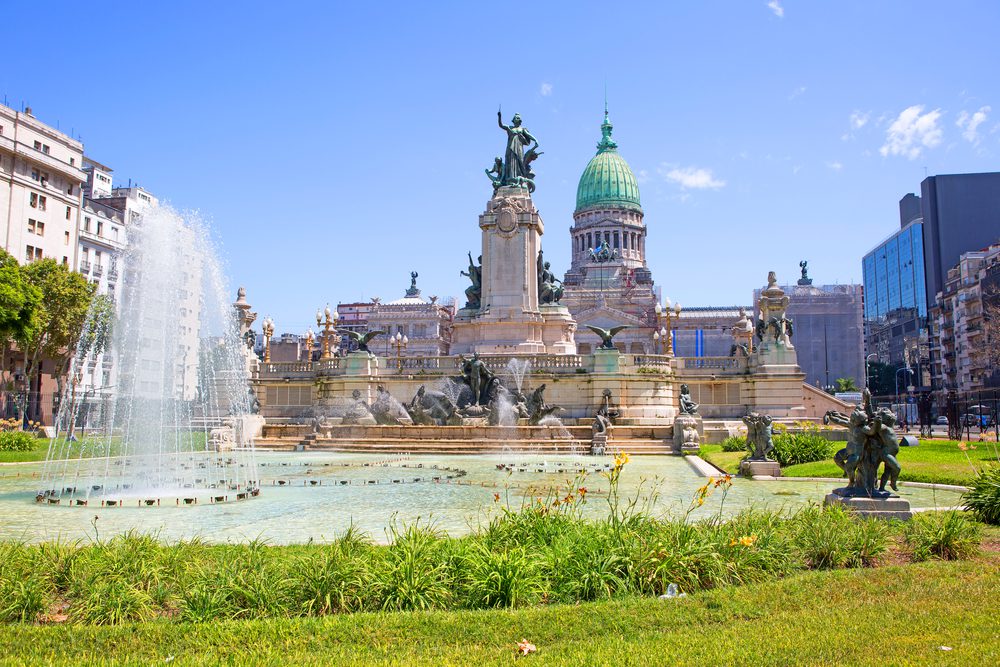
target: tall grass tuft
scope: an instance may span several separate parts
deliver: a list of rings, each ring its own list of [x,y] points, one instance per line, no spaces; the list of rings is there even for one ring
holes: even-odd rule
[[[928,512],[916,514],[906,526],[904,533],[907,542],[912,549],[914,561],[923,561],[935,558],[946,560],[956,560],[971,557],[978,552],[981,539],[981,527],[968,520],[955,510],[947,512]]]
[[[503,550],[493,550],[485,542],[476,540],[470,543],[464,554],[465,575],[464,597],[466,606],[473,608],[512,608],[535,602],[539,599],[542,589],[542,583],[537,562],[522,545],[512,545]]]
[[[431,526],[418,523],[402,528],[392,524],[388,530],[393,542],[385,551],[384,559],[377,570],[373,571],[373,581],[382,609],[394,611],[411,610],[424,610],[445,607],[451,598],[451,583],[448,565],[442,557],[442,535]]]
[[[993,465],[979,470],[976,476],[971,483],[969,489],[963,496],[964,504],[973,512],[980,521],[994,525],[1000,525],[1000,465]]]

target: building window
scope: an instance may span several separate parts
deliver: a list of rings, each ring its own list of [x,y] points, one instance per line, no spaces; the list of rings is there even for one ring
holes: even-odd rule
[[[26,260],[30,262],[33,261],[42,259],[43,257],[42,249],[38,248],[28,245],[26,248]]]
[[[28,231],[39,236],[44,236],[44,232],[45,224],[41,221],[37,221],[33,219],[28,219]]]
[[[91,219],[89,216],[85,216],[84,221],[84,230],[90,233],[91,229]]]
[[[38,208],[38,195],[35,193],[30,193],[29,198],[29,205],[33,208]]]
[[[75,158],[70,157],[70,164],[71,166],[75,166]]]
[[[46,210],[47,198],[44,196],[38,196],[38,206],[39,210],[44,211]]]
[[[68,267],[69,265],[67,256],[63,256],[62,261],[63,266]]]
[[[68,246],[70,242],[70,232],[65,230],[64,235],[64,245]]]
[[[103,232],[103,221],[98,220],[97,225],[97,232],[96,232],[98,236],[101,236]]]

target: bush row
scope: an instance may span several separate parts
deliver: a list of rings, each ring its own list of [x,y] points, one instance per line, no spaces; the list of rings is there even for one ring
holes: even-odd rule
[[[0,451],[30,451],[34,448],[37,438],[34,434],[23,431],[0,431]]]
[[[800,570],[872,566],[886,550],[892,527],[884,522],[855,519],[841,509],[809,507],[787,517],[768,512],[745,511],[729,521],[662,521],[639,515],[593,522],[543,504],[502,512],[477,534],[448,539],[432,526],[422,523],[390,529],[391,544],[378,546],[352,529],[331,544],[272,547],[259,542],[213,546],[193,541],[165,546],[153,536],[130,534],[87,545],[0,543],[0,622],[59,620],[91,624],[116,624],[164,617],[194,622],[249,618],[286,617],[382,610],[507,608],[549,602],[575,602],[631,595],[661,595],[672,582],[685,592],[778,578]],[[925,517],[905,534],[921,557],[961,557],[974,550],[978,535],[960,515],[953,515],[947,528],[947,548],[939,548],[941,518]]]

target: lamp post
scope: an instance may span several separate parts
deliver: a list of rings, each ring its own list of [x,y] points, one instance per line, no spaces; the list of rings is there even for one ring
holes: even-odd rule
[[[327,360],[332,358],[330,341],[334,334],[338,319],[338,314],[334,309],[332,312],[328,303],[324,311],[317,310],[316,317],[317,326],[322,328],[322,351],[320,360]]]
[[[272,318],[266,317],[262,324],[262,330],[265,341],[264,344],[264,363],[270,363],[270,341],[274,331],[274,324]]]
[[[390,337],[391,344],[396,353],[397,361],[397,371],[401,373],[403,362],[401,352],[406,349],[409,339],[400,332],[397,332],[396,336]]]
[[[306,363],[310,363],[312,359],[312,349],[315,338],[314,334],[311,328],[308,328],[305,337],[305,349],[304,360]]]
[[[906,372],[912,375],[913,371],[910,367],[905,367],[896,370],[895,380],[896,398],[896,402],[898,406],[900,401],[899,382],[899,372]],[[904,412],[905,415],[905,408],[903,408]]]
[[[656,320],[656,329],[654,332],[654,348],[658,343],[662,354],[673,354],[673,339],[671,319],[671,302],[668,297],[662,307],[658,301],[654,309]],[[681,307],[680,303],[673,304],[674,319],[678,319],[681,312]]]

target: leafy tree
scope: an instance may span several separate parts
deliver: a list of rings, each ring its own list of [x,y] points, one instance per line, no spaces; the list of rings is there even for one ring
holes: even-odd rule
[[[844,378],[839,378],[835,380],[836,386],[836,390],[838,393],[849,392],[855,392],[859,390],[853,377],[848,377]]]
[[[4,388],[12,389],[7,359],[13,352],[12,346],[15,341],[22,340],[31,335],[38,324],[38,311],[42,297],[40,290],[26,281],[22,272],[22,268],[12,256],[0,249],[0,371]]]
[[[15,340],[23,354],[25,363],[24,382],[24,401],[30,387],[30,379],[35,373],[44,359],[52,359],[56,365],[54,376],[57,382],[57,389],[61,393],[64,372],[75,351],[83,331],[93,294],[96,288],[81,275],[70,270],[49,257],[23,266],[21,271],[26,283],[37,289],[41,295],[41,301],[37,310],[36,326],[22,332]]]
[[[873,362],[868,365],[868,369],[869,389],[874,396],[887,396],[895,393],[895,386],[896,372],[901,366],[879,362]]]

